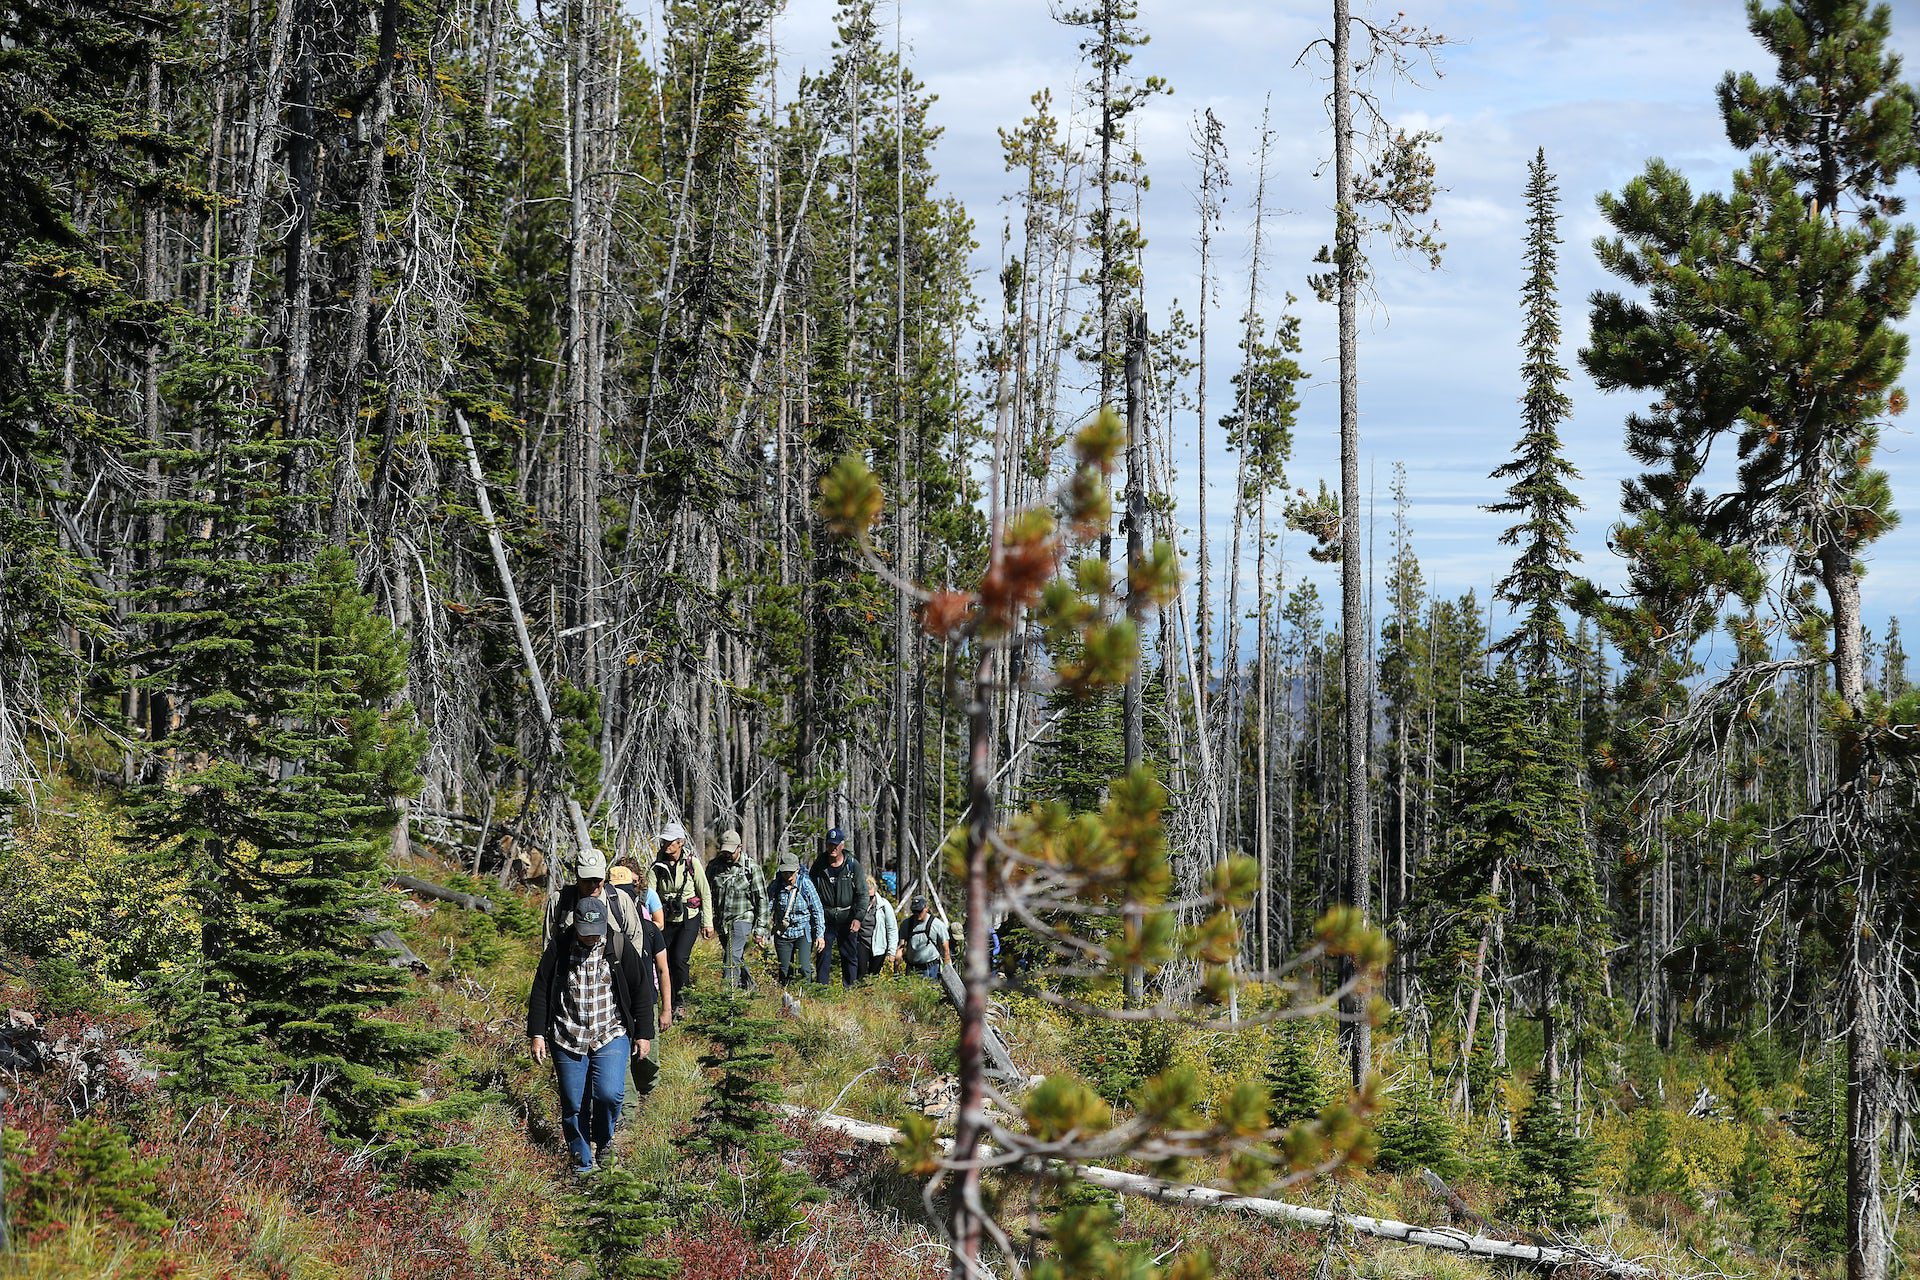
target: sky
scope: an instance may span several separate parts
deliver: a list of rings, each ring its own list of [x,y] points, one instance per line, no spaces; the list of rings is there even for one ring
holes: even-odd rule
[[[1392,517],[1389,487],[1395,462],[1407,467],[1412,539],[1430,587],[1451,596],[1473,588],[1483,600],[1512,555],[1498,540],[1507,519],[1483,510],[1501,491],[1488,477],[1516,441],[1525,168],[1538,147],[1558,176],[1562,201],[1561,297],[1573,412],[1562,433],[1584,503],[1576,544],[1585,574],[1613,584],[1621,572],[1605,541],[1619,510],[1619,485],[1635,468],[1623,449],[1623,419],[1640,398],[1599,392],[1578,368],[1589,294],[1610,285],[1590,248],[1604,228],[1594,203],[1661,156],[1701,188],[1725,189],[1739,158],[1725,140],[1713,93],[1726,70],[1769,70],[1738,0],[1405,0],[1408,17],[1449,37],[1437,70],[1410,84],[1380,86],[1394,124],[1439,132],[1437,217],[1447,248],[1438,272],[1376,249],[1378,303],[1362,319],[1359,352],[1363,484],[1374,493],[1376,579],[1383,576]],[[1152,183],[1143,200],[1147,309],[1157,326],[1177,300],[1192,316],[1198,266],[1189,127],[1207,107],[1224,121],[1231,173],[1223,235],[1214,242],[1225,304],[1213,314],[1212,402],[1222,404],[1234,366],[1233,326],[1245,302],[1260,111],[1270,100],[1273,126],[1263,310],[1276,315],[1288,292],[1298,295],[1307,374],[1288,485],[1337,483],[1337,385],[1333,307],[1315,302],[1305,280],[1331,225],[1332,175],[1314,176],[1329,148],[1324,59],[1300,55],[1328,26],[1325,0],[1137,0],[1148,46],[1136,50],[1132,72],[1166,77],[1174,90],[1139,113],[1139,142]],[[993,294],[1015,179],[1003,170],[997,129],[1018,125],[1039,87],[1072,102],[1085,75],[1075,33],[1055,21],[1047,0],[878,0],[887,42],[899,20],[909,64],[937,98],[932,121],[945,130],[933,158],[945,192],[963,201],[976,222],[975,290]],[[1909,420],[1896,420],[1881,450],[1905,522],[1872,548],[1866,587],[1868,625],[1878,633],[1889,614],[1920,619],[1920,443]],[[778,28],[783,78],[828,61],[834,31],[829,0],[791,0]],[[1176,501],[1190,541],[1197,504],[1195,430],[1190,411],[1175,420]],[[1209,430],[1210,525],[1218,548],[1228,532],[1232,457]],[[1895,0],[1893,42],[1920,76],[1920,0]],[[1296,534],[1285,548],[1290,573],[1316,578],[1326,599],[1338,598],[1330,568],[1308,563]],[[1374,17],[1392,18],[1397,1],[1375,7]],[[1908,383],[1920,389],[1920,355]]]

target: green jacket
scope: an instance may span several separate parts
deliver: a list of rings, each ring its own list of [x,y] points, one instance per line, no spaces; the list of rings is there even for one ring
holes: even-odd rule
[[[663,906],[665,919],[669,926],[683,922],[691,922],[700,928],[710,927],[714,919],[712,902],[705,870],[700,859],[685,849],[672,866],[656,858],[647,869],[646,886],[659,894]]]
[[[716,929],[724,931],[736,920],[749,919],[754,933],[765,932],[767,917],[767,888],[763,872],[755,859],[737,854],[729,858],[723,853],[707,865],[707,878],[713,894],[713,921]]]

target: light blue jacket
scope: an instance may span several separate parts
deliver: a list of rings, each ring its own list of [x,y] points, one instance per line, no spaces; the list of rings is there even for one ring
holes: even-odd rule
[[[803,872],[795,875],[792,884],[782,884],[777,878],[769,893],[771,930],[774,936],[819,941],[825,937],[825,915],[820,898],[809,877]]]

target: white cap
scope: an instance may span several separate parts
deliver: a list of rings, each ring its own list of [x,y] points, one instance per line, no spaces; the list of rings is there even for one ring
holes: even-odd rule
[[[575,880],[590,879],[605,879],[607,875],[607,864],[604,856],[597,849],[589,848],[580,854],[575,867]]]
[[[668,822],[661,830],[658,837],[661,843],[670,843],[676,841],[683,841],[687,839],[687,833],[684,827],[678,822]]]

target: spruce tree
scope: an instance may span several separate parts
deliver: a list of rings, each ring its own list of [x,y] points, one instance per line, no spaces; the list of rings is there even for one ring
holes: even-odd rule
[[[1594,1197],[1594,1155],[1591,1142],[1580,1134],[1575,1120],[1557,1092],[1542,1081],[1520,1116],[1510,1149],[1510,1170],[1503,1213],[1522,1225],[1573,1230],[1595,1222]]]
[[[1629,1161],[1623,1174],[1624,1190],[1631,1196],[1666,1196],[1691,1204],[1695,1202],[1694,1194],[1684,1172],[1677,1164],[1671,1141],[1671,1122],[1664,1108],[1654,1106],[1647,1109],[1629,1154]]]
[[[1625,488],[1632,534],[1615,539],[1633,556],[1636,593],[1673,597],[1683,613],[1708,624],[1730,602],[1737,660],[1721,686],[1724,706],[1767,678],[1772,649],[1739,615],[1778,581],[1777,603],[1793,633],[1817,641],[1805,659],[1830,665],[1833,689],[1820,725],[1834,768],[1795,808],[1807,816],[1758,870],[1769,890],[1837,951],[1849,1051],[1848,1273],[1852,1280],[1879,1280],[1891,1267],[1881,1150],[1891,1110],[1888,1048],[1909,1030],[1892,1015],[1898,957],[1911,951],[1912,923],[1896,886],[1920,870],[1920,852],[1884,826],[1915,753],[1887,726],[1866,686],[1862,593],[1865,552],[1897,519],[1888,477],[1874,462],[1884,422],[1904,407],[1905,321],[1920,283],[1913,228],[1891,221],[1903,209],[1896,185],[1920,164],[1915,92],[1889,48],[1890,10],[1861,0],[1749,1],[1748,25],[1775,62],[1774,80],[1728,73],[1717,95],[1729,141],[1750,154],[1728,193],[1697,193],[1678,171],[1660,161],[1600,205],[1615,234],[1597,246],[1603,265],[1645,296],[1597,293],[1585,363],[1601,388],[1651,392],[1651,407],[1628,417],[1628,448],[1647,470]],[[1738,460],[1731,477],[1707,461]]]
[[[1788,1226],[1787,1212],[1762,1135],[1756,1132],[1749,1134],[1741,1160],[1732,1175],[1732,1202],[1747,1218],[1749,1233],[1756,1247],[1767,1248],[1783,1236]]]
[[[1330,1090],[1315,1060],[1310,1037],[1306,1030],[1296,1025],[1287,1025],[1276,1031],[1277,1044],[1266,1073],[1270,1117],[1274,1126],[1283,1127],[1313,1118],[1330,1098]]]
[[[711,1043],[700,1064],[716,1074],[711,1092],[698,1117],[690,1149],[710,1154],[722,1161],[723,1202],[739,1205],[743,1223],[756,1239],[773,1239],[804,1219],[802,1205],[825,1194],[802,1173],[786,1166],[780,1155],[796,1145],[777,1125],[783,1093],[775,1072],[777,1061],[773,1046],[777,1030],[772,1020],[749,1016],[745,1002],[735,992],[696,995],[696,1008],[701,1028]]]
[[[1579,474],[1565,458],[1558,430],[1572,406],[1562,387],[1568,374],[1559,361],[1560,326],[1556,279],[1558,236],[1558,188],[1541,149],[1529,165],[1526,201],[1528,210],[1526,254],[1527,278],[1523,290],[1523,432],[1512,459],[1494,470],[1492,478],[1510,481],[1505,500],[1490,505],[1489,511],[1522,517],[1502,534],[1502,544],[1520,549],[1508,574],[1496,585],[1496,593],[1523,616],[1522,625],[1495,645],[1493,651],[1518,658],[1531,688],[1540,688],[1571,665],[1574,657],[1563,613],[1576,556],[1572,548],[1573,516],[1582,506],[1570,487]]]
[[[383,917],[383,837],[396,797],[411,792],[424,743],[395,700],[406,679],[405,643],[359,590],[350,556],[332,547],[301,563],[295,511],[308,498],[285,487],[285,470],[302,442],[273,430],[241,397],[258,366],[244,326],[187,322],[178,330],[170,391],[193,435],[170,443],[168,459],[181,481],[147,510],[165,536],[137,584],[138,620],[159,642],[140,683],[163,734],[147,762],[134,816],[162,870],[184,878],[199,909],[201,945],[172,986],[172,1087],[196,1098],[287,1083],[321,1098],[333,1126],[358,1138],[390,1131],[395,1103],[415,1092],[409,1070],[445,1040],[377,1016],[401,995],[406,980],[369,941]]]

